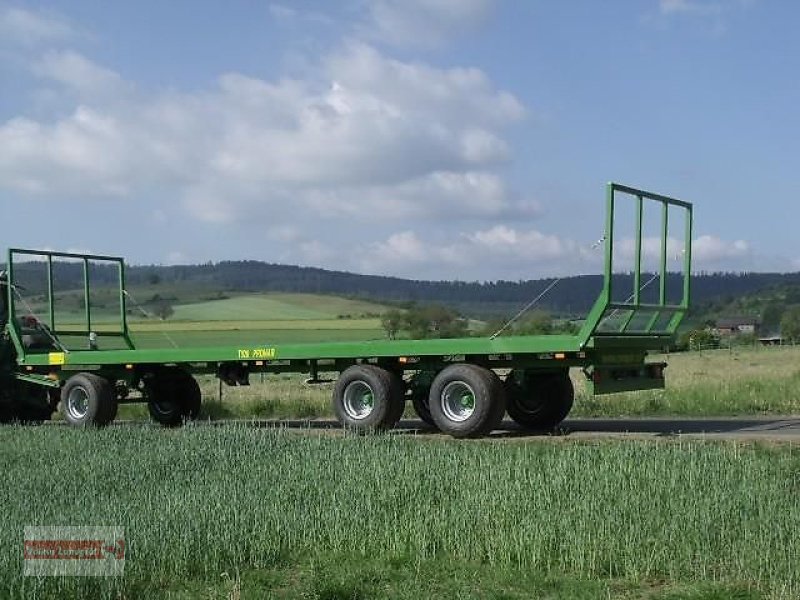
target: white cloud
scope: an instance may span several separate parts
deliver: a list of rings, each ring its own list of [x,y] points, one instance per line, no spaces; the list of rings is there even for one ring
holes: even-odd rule
[[[452,37],[466,33],[485,21],[494,3],[492,0],[368,0],[368,19],[360,28],[360,33],[368,39],[379,42],[401,47],[431,47],[440,45]]]
[[[120,134],[123,126],[114,118],[81,106],[69,117],[51,125],[44,124],[25,118],[14,118],[0,127],[0,186],[24,192],[41,193],[66,192],[70,191],[116,195],[125,193],[134,182],[131,177],[133,158]]]
[[[718,13],[720,9],[720,5],[715,2],[704,2],[700,0],[659,0],[659,6],[660,12],[665,15],[686,13],[701,14]]]
[[[692,240],[692,263],[694,271],[701,270],[714,269],[739,271],[747,269],[754,257],[751,246],[746,240],[725,240],[717,236],[705,234]],[[626,272],[634,270],[635,242],[633,238],[628,237],[614,241],[614,271],[619,272]],[[661,237],[646,236],[642,240],[642,249],[641,268],[643,272],[655,272],[660,269],[661,259]],[[667,243],[667,269],[673,271],[683,270],[684,252],[684,240],[668,236]]]
[[[77,37],[77,33],[74,27],[66,20],[60,16],[53,13],[41,10],[37,11],[7,6],[0,6],[0,44],[7,45],[11,44],[28,47],[39,45],[45,43],[65,41]]]
[[[742,259],[748,257],[752,252],[749,243],[744,240],[726,241],[712,235],[703,235],[693,240],[692,249],[693,263],[704,265],[711,265],[726,261]]]
[[[602,246],[595,248],[585,243],[534,229],[517,228],[506,225],[495,225],[488,228],[459,234],[437,235],[425,240],[411,230],[393,234],[383,241],[369,245],[354,264],[353,268],[371,273],[393,272],[409,277],[451,278],[468,266],[475,277],[490,280],[528,278],[578,273],[603,273],[603,255]],[[717,268],[734,271],[746,269],[752,256],[752,248],[743,240],[727,241],[713,235],[702,235],[693,241],[693,271]],[[615,244],[615,272],[630,272],[633,268],[634,243],[632,239],[620,239]],[[656,272],[660,267],[660,238],[645,238],[642,244],[643,261],[642,272]],[[683,242],[673,238],[668,238],[668,270],[682,271],[683,257]]]
[[[270,13],[274,18],[279,19],[295,19],[298,15],[298,11],[291,7],[281,4],[271,3],[268,8]]]
[[[746,9],[753,5],[758,0],[659,0],[658,6],[659,12],[664,18],[691,17],[711,21],[715,26],[715,30],[720,33],[725,29],[725,17],[735,9]]]
[[[558,260],[577,253],[576,243],[562,239],[557,236],[544,234],[536,230],[519,231],[504,225],[497,225],[487,230],[478,231],[465,237],[478,250],[508,256],[513,256],[538,262],[548,260]]]
[[[512,95],[495,89],[483,73],[473,69],[442,69],[390,59],[364,44],[348,44],[323,62],[319,80],[261,80],[230,72],[220,77],[215,88],[192,93],[164,92],[148,97],[116,73],[74,52],[47,53],[36,65],[37,75],[60,87],[78,102],[70,114],[50,122],[17,116],[0,125],[0,188],[40,194],[136,195],[154,187],[173,192],[196,217],[209,221],[228,222],[252,218],[254,211],[276,216],[289,203],[304,205],[328,217],[382,219],[444,214],[453,219],[481,216],[536,216],[537,204],[516,198],[490,169],[509,158],[510,150],[501,136],[504,127],[522,117],[524,110]]]
[[[530,229],[519,229],[503,225],[496,225],[489,228],[454,235],[438,234],[429,239],[423,239],[411,230],[393,234],[383,241],[370,244],[353,266],[359,270],[372,273],[392,272],[415,278],[452,278],[467,267],[475,278],[492,279],[505,278],[514,279],[566,273],[578,271],[595,272],[599,263],[599,258],[572,240]]]
[[[34,72],[41,77],[60,84],[72,91],[80,98],[95,102],[103,102],[132,92],[134,86],[124,81],[120,75],[109,69],[99,66],[75,51],[67,50],[65,51],[49,51],[34,65]]]
[[[670,21],[681,22],[692,22],[715,37],[719,37],[727,33],[729,21],[735,10],[747,10],[759,0],[658,0],[658,13],[646,16],[644,20],[651,20],[654,16],[657,22],[665,23]]]
[[[321,12],[303,9],[299,9],[285,4],[271,3],[268,8],[270,15],[275,19],[285,23],[291,23],[300,21],[304,21],[317,24],[330,25],[334,24],[334,20],[328,16]]]

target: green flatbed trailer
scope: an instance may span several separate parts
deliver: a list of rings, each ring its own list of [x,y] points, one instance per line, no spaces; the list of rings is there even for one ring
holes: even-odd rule
[[[345,426],[361,430],[393,428],[410,399],[422,420],[456,437],[479,437],[498,427],[506,412],[524,428],[551,429],[568,415],[574,395],[568,368],[582,367],[594,394],[664,388],[664,362],[646,362],[647,353],[668,347],[690,304],[692,206],[687,202],[610,182],[607,187],[604,250],[604,287],[577,335],[506,336],[450,339],[280,344],[265,343],[228,347],[157,349],[136,349],[128,327],[124,260],[118,257],[17,249],[9,249],[0,325],[4,325],[0,347],[0,421],[49,419],[59,403],[65,419],[73,425],[105,425],[113,421],[120,403],[146,402],[153,420],[171,427],[198,416],[201,402],[199,386],[192,375],[212,374],[229,385],[247,385],[252,373],[308,373],[313,383],[322,372],[338,372],[332,400],[338,420]],[[54,291],[54,262],[75,261],[83,267],[83,324],[63,326],[56,321],[58,300]],[[22,259],[42,261],[47,277],[47,315],[39,321],[20,316],[15,270]],[[93,325],[90,272],[93,263],[117,266],[119,318],[115,327]],[[613,274],[620,259],[615,253],[618,204],[631,201],[633,236],[623,241],[629,253],[632,288],[619,289]],[[653,255],[654,240],[643,235],[645,210],[650,215],[656,209],[658,268],[648,283],[642,283],[645,252]],[[681,237],[682,268],[677,295],[669,288],[668,253],[675,250],[676,240],[668,233],[677,226]],[[112,336],[122,349],[102,349]],[[645,294],[644,287],[656,279],[659,288]]]

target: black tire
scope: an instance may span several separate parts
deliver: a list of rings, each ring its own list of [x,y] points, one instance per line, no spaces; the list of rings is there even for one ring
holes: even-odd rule
[[[567,370],[552,372],[537,373],[536,371],[523,371],[515,370],[508,375],[505,382],[508,415],[517,423],[526,429],[539,430],[551,430],[563,421],[569,413],[574,403],[574,389]]]
[[[54,411],[50,401],[50,390],[58,390],[30,383],[18,381],[13,388],[13,397],[11,403],[13,419],[24,424],[38,424],[50,420]]]
[[[0,424],[7,424],[13,422],[16,417],[15,413],[10,406],[4,405],[0,405]]]
[[[14,392],[14,380],[10,378],[2,378],[0,381],[0,424],[12,423],[16,418],[16,400]]]
[[[431,415],[428,403],[431,385],[436,373],[429,371],[420,371],[412,376],[408,384],[408,390],[407,394],[410,399],[415,412],[419,418],[427,426],[434,429],[438,429]]]
[[[505,411],[505,392],[501,381],[492,371],[476,365],[466,364],[455,364],[447,367],[438,374],[431,385],[428,405],[435,424],[442,431],[458,438],[479,437],[487,434],[500,425]]]
[[[411,399],[413,407],[418,417],[428,426],[437,429],[438,428],[431,414],[429,406],[429,389],[426,393],[412,393]]]
[[[78,373],[70,378],[61,390],[61,409],[66,421],[75,426],[105,426],[113,420],[116,414],[117,402],[113,387],[108,380],[91,373]]]
[[[332,396],[332,406],[337,419],[341,425],[360,431],[383,430],[392,428],[398,421],[402,415],[405,403],[402,381],[397,375],[385,369],[372,365],[353,365],[342,372],[335,384]]]
[[[163,426],[172,427],[181,425],[185,419],[195,419],[199,415],[201,404],[201,394],[199,386],[194,378],[188,373],[176,367],[162,369],[146,378],[144,392],[147,399],[148,410],[152,419]]]
[[[176,378],[179,390],[180,402],[184,419],[193,420],[197,419],[200,413],[202,401],[202,394],[198,383],[192,375],[180,369],[176,369],[174,375]]]
[[[389,418],[387,429],[394,428],[401,420],[405,411],[406,403],[405,384],[403,380],[402,372],[397,373],[386,370],[390,377],[390,384],[392,396],[392,404],[394,408],[394,413]]]

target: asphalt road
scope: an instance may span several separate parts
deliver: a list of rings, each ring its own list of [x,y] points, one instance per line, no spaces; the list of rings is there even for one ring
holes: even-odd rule
[[[493,439],[526,440],[539,440],[548,438],[572,439],[627,438],[683,438],[717,440],[731,440],[800,443],[800,416],[778,416],[772,417],[663,418],[567,419],[556,430],[533,432],[521,428],[509,420],[504,421],[501,428],[493,432],[489,437]],[[338,434],[342,427],[334,420],[323,419],[303,420],[299,419],[277,420],[242,420],[197,421],[189,426],[196,427],[219,426],[234,424],[258,428],[268,428],[279,427],[302,430],[313,430]],[[402,420],[392,432],[396,435],[414,435],[435,438],[445,438],[449,437],[429,427],[419,420]],[[150,421],[116,421],[114,426],[150,426]],[[50,426],[68,426],[63,420],[46,423]]]
[[[578,438],[615,437],[668,437],[683,436],[696,438],[775,441],[800,441],[800,417],[788,417],[726,418],[685,418],[597,419],[569,419],[561,425],[565,436]]]
[[[668,438],[683,437],[700,439],[793,442],[800,442],[800,416],[789,417],[707,418],[635,418],[613,419],[567,419],[556,431],[534,432],[523,430],[510,420],[504,421],[502,429],[492,432],[491,438],[501,439],[532,440],[553,437],[569,439],[624,438]],[[336,431],[342,428],[337,422],[330,420],[260,420],[256,421],[234,421],[256,427],[280,427]],[[447,437],[427,427],[423,422],[416,420],[403,420],[395,430],[396,434],[421,435],[436,437]],[[232,421],[215,421],[210,424],[221,425]]]

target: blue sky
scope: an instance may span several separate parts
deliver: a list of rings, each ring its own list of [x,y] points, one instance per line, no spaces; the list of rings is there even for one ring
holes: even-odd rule
[[[10,3],[0,0],[0,213],[7,245],[125,255],[131,263],[184,263],[243,258],[417,278],[520,279],[598,271],[599,255],[590,249],[602,232],[603,184],[611,179],[695,202],[695,270],[798,270],[800,255],[794,224],[800,222],[800,119],[800,41],[795,31],[800,4],[765,0],[636,0],[594,1],[388,0],[200,2],[192,1],[117,3],[90,1]]]

